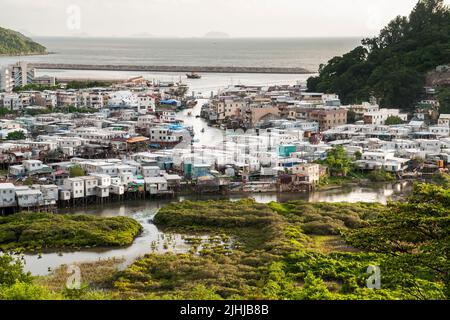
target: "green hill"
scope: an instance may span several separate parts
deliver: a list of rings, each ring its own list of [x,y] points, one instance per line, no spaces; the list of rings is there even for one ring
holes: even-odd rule
[[[0,27],[0,55],[16,55],[39,54],[43,54],[47,53],[47,49],[43,46],[35,42],[29,38],[18,32]]]
[[[381,106],[388,107],[396,107],[408,110],[414,107],[415,102],[421,97],[426,81],[426,74],[437,66],[450,63],[450,7],[444,4],[443,0],[420,0],[408,17],[399,16],[390,22],[380,33],[377,37],[362,40],[362,45],[340,57],[334,57],[325,65],[320,65],[319,76],[308,78],[308,91],[336,93],[340,95],[342,102],[346,104],[356,103],[368,100],[371,95],[379,99]]]

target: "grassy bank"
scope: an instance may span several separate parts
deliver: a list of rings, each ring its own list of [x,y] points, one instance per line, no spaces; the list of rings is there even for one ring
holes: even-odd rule
[[[147,255],[119,274],[113,286],[123,298],[136,297],[146,299],[295,299],[440,299],[445,297],[445,284],[424,263],[419,272],[409,274],[400,267],[408,257],[418,265],[421,258],[415,250],[411,257],[400,253],[393,257],[394,250],[384,252],[374,248],[362,250],[365,245],[354,247],[359,241],[347,241],[347,234],[362,234],[378,223],[384,227],[383,219],[402,208],[403,204],[392,204],[388,207],[377,204],[358,203],[354,204],[307,203],[299,201],[284,203],[257,204],[249,199],[236,202],[218,201],[173,203],[163,208],[155,217],[155,222],[161,227],[166,227],[178,232],[202,232],[225,233],[233,237],[238,245],[233,246],[226,252],[212,248],[199,254],[185,254]],[[372,265],[379,266],[384,272],[383,287],[377,291],[367,288],[367,268]],[[416,198],[424,196],[428,199],[430,195],[426,188],[416,194]],[[385,241],[382,230],[381,241]],[[414,232],[407,230],[407,236]],[[373,230],[381,230],[377,225]],[[403,233],[399,228],[398,235]]]
[[[363,203],[309,203],[298,201],[279,203],[259,204],[252,200],[230,201],[189,201],[168,204],[159,211],[154,220],[159,228],[183,234],[198,249],[185,253],[147,254],[122,271],[115,270],[117,263],[109,262],[93,263],[88,266],[83,290],[72,293],[61,287],[64,283],[64,270],[39,281],[38,285],[51,293],[70,299],[232,299],[352,300],[357,299],[445,299],[449,297],[448,265],[449,209],[450,194],[447,189],[433,185],[422,184],[416,186],[413,194],[407,201],[390,203],[386,206]],[[382,287],[376,290],[367,288],[368,266],[377,266],[382,271]],[[206,234],[219,236],[218,240],[199,247],[197,239]],[[22,289],[9,286],[6,296],[14,296]]]
[[[0,216],[0,249],[5,250],[13,250],[21,249],[32,250],[95,247],[123,246],[131,244],[136,236],[141,232],[141,227],[139,223],[132,219],[127,217],[115,217],[111,218],[97,217],[90,215],[62,215],[46,213],[17,213],[17,214],[6,216]]]

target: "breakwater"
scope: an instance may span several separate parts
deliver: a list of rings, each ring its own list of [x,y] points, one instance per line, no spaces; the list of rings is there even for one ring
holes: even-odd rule
[[[272,74],[309,74],[314,72],[312,72],[303,68],[281,67],[244,67],[222,66],[166,66],[144,65],[99,65],[77,64],[65,64],[43,63],[33,63],[32,66],[37,69],[48,69],[71,70],[88,70],[111,71],[130,71],[153,72],[187,72],[210,73],[249,73]]]

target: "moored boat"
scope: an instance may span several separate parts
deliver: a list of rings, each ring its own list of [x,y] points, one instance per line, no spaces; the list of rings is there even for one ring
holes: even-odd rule
[[[191,72],[190,74],[186,74],[187,78],[190,79],[201,79],[201,75],[197,74],[198,73]]]

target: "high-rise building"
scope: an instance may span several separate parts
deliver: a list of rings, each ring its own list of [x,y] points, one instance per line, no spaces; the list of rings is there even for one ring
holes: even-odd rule
[[[8,93],[12,92],[12,90],[14,86],[14,81],[12,77],[10,68],[8,67],[0,67],[0,92],[8,92]]]
[[[24,62],[19,62],[12,66],[12,74],[14,81],[14,86],[17,87],[21,87],[34,82],[35,74],[35,69],[33,68],[29,68],[28,63]]]

